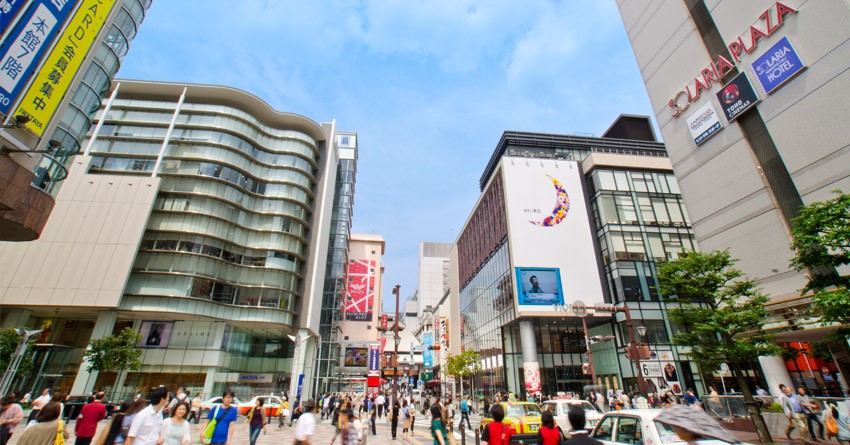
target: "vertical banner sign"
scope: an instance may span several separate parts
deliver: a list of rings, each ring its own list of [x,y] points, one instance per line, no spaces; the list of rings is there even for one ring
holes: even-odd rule
[[[382,314],[381,316],[380,325],[381,329],[386,331],[388,328],[388,315],[386,314]]]
[[[34,74],[40,60],[52,43],[76,2],[68,1],[64,3],[41,0],[31,2],[31,6],[0,46],[0,94],[0,111],[8,115],[12,105]],[[9,8],[4,7],[3,3],[9,2],[0,0],[0,11],[3,22],[0,26],[8,27],[7,17],[11,20],[27,1],[18,0]],[[56,3],[61,4],[57,9]]]
[[[410,356],[409,361],[410,365],[413,365],[414,363],[414,344],[412,341],[410,344]]]
[[[374,303],[374,290],[376,278],[376,261],[366,260],[350,260],[348,264],[345,315],[347,321],[370,321],[372,318],[372,310]]]
[[[39,136],[43,136],[46,126],[52,118],[95,41],[112,9],[116,0],[83,0],[80,7],[71,19],[25,95],[15,115],[22,114],[32,119],[25,125]]]
[[[445,363],[447,359],[448,354],[449,340],[449,331],[448,333],[449,326],[448,317],[439,317],[439,335],[440,357],[441,363]]]
[[[380,375],[380,344],[369,344],[369,353],[368,376],[375,376]]]
[[[427,369],[433,367],[433,351],[429,348],[433,346],[433,333],[422,333],[423,345],[423,367]]]
[[[539,362],[523,362],[523,369],[525,384],[525,389],[527,393],[532,394],[540,391],[541,385],[539,365]]]
[[[25,0],[6,0],[4,1],[0,0],[0,38],[8,30],[12,23],[28,2]]]
[[[301,400],[302,388],[303,386],[304,374],[299,374],[298,380],[296,397],[296,401],[300,401]]]

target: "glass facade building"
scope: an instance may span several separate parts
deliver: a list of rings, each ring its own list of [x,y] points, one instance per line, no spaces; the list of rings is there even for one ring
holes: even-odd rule
[[[635,323],[648,329],[643,341],[650,346],[652,363],[674,363],[686,387],[697,387],[696,369],[670,342],[672,327],[666,317],[666,306],[657,290],[656,260],[675,258],[681,251],[694,249],[694,234],[663,145],[655,140],[648,119],[635,116],[623,116],[601,137],[505,132],[481,179],[482,196],[458,239],[459,302],[463,329],[461,336],[463,348],[478,351],[482,356],[482,372],[475,376],[475,385],[488,397],[497,391],[523,393],[525,386],[523,348],[528,348],[531,340],[523,341],[522,335],[533,336],[534,351],[540,368],[541,392],[554,395],[559,392],[582,392],[585,386],[594,383],[613,389],[637,389],[635,365],[624,354],[629,341],[624,315],[620,311],[604,317],[589,317],[588,335],[615,336],[613,341],[597,343],[590,346],[597,378],[595,383],[583,369],[588,351],[581,319],[564,314],[548,316],[518,316],[516,310],[514,265],[509,252],[513,237],[506,223],[505,183],[499,168],[501,158],[563,159],[577,161],[584,174],[583,185],[595,240],[596,256],[574,260],[598,263],[606,303],[619,307],[628,305]],[[652,377],[645,379],[657,393],[662,385]],[[538,246],[550,250],[556,246]]]
[[[48,239],[35,241],[30,250],[0,245],[7,262],[52,261],[48,258],[29,259],[34,249],[55,252],[58,245],[79,244],[80,271],[72,274],[68,265],[58,267],[51,291],[54,311],[36,301],[11,303],[18,316],[4,316],[3,326],[55,326],[47,341],[57,346],[41,359],[45,369],[55,369],[52,379],[39,384],[74,388],[74,393],[85,393],[94,387],[105,387],[113,394],[129,394],[163,385],[181,385],[209,396],[231,387],[245,400],[258,393],[277,393],[289,390],[299,374],[304,374],[304,391],[313,391],[322,299],[336,296],[345,262],[356,171],[356,133],[345,133],[351,141],[342,148],[334,124],[319,124],[303,116],[278,112],[256,97],[242,91],[224,87],[119,80],[116,95],[105,102],[83,142],[87,154],[73,158],[71,176],[56,198],[64,210],[48,224]],[[142,335],[142,368],[119,376],[85,372],[81,357],[89,339],[119,332],[127,327]],[[68,344],[58,337],[60,326],[77,328],[76,343]],[[323,329],[333,336],[336,315]],[[14,267],[11,278],[18,281],[25,272]],[[66,293],[67,286],[90,289]],[[43,280],[32,282],[31,287],[45,287]],[[322,364],[333,362],[326,350]]]

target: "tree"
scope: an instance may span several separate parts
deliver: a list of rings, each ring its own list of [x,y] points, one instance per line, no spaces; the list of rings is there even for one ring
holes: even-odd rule
[[[672,337],[676,345],[690,347],[690,356],[704,371],[718,369],[719,363],[727,363],[743,394],[748,411],[755,425],[761,441],[770,442],[771,438],[742,370],[760,355],[779,355],[781,349],[771,342],[770,337],[762,334],[761,327],[768,314],[765,305],[767,297],[760,293],[755,282],[733,267],[735,261],[726,250],[707,253],[694,252],[683,253],[678,259],[660,264],[658,270],[660,290],[670,303],[678,302],[676,306],[668,305],[668,311],[671,321],[687,328]]]
[[[0,373],[5,372],[8,367],[11,358],[22,340],[22,336],[18,334],[14,328],[5,328],[0,330]],[[33,350],[32,346],[36,343],[37,338],[31,338],[27,349],[17,369],[17,375],[26,378],[32,371],[34,366],[33,359]]]
[[[141,335],[128,326],[116,336],[112,335],[92,340],[84,355],[84,359],[88,362],[87,371],[112,372],[117,373],[124,370],[138,370],[141,366],[140,356],[142,351],[137,346],[142,339]]]
[[[447,359],[446,370],[449,375],[457,375],[460,379],[460,395],[463,396],[463,377],[469,376],[480,371],[482,367],[480,362],[481,358],[480,354],[473,350],[467,350],[456,356],[449,356]]]
[[[793,247],[797,253],[791,264],[796,270],[808,272],[809,278],[804,290],[813,292],[814,306],[815,312],[820,314],[823,322],[846,324],[850,323],[850,276],[841,276],[839,269],[850,264],[850,196],[836,190],[837,197],[831,200],[811,204],[802,208],[799,215],[792,222]],[[847,331],[839,335],[848,335]]]

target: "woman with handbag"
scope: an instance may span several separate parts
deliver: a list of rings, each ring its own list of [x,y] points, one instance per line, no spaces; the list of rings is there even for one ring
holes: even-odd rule
[[[243,430],[246,426],[250,425],[249,441],[251,445],[256,445],[256,442],[259,436],[260,431],[266,432],[266,418],[263,398],[258,397],[255,406],[247,415],[246,421],[243,425]]]
[[[60,417],[62,411],[59,403],[55,402],[50,402],[43,406],[36,418],[38,422],[24,431],[17,443],[23,445],[42,445],[47,444],[64,445],[68,437],[68,433],[63,422]]]
[[[492,406],[490,413],[494,421],[490,422],[484,430],[481,439],[481,443],[488,445],[510,445],[511,436],[514,432],[513,427],[509,424],[501,423],[504,419],[505,415],[504,407],[500,404],[496,404]]]

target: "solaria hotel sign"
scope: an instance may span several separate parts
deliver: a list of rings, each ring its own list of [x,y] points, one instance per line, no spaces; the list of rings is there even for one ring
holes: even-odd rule
[[[748,31],[733,41],[728,43],[727,47],[734,63],[721,54],[717,55],[714,61],[700,71],[683,89],[676,93],[668,103],[668,107],[672,109],[674,118],[678,117],[693,103],[698,100],[702,92],[710,89],[713,84],[719,81],[739,63],[742,55],[749,54],[757,48],[759,42],[771,35],[783,25],[786,17],[798,11],[777,1],[774,6],[766,10],[758,16],[758,23],[750,26]]]

